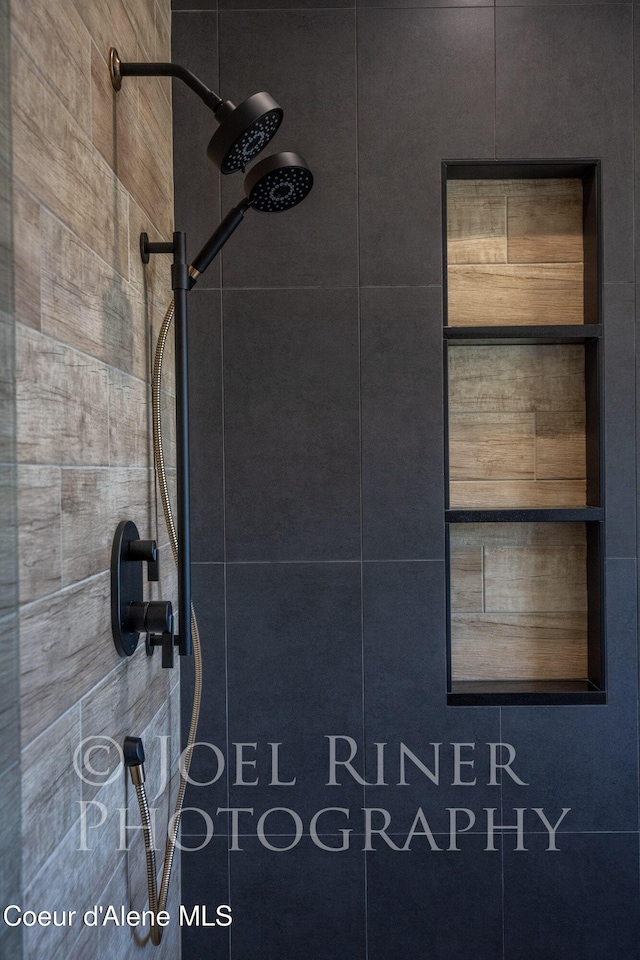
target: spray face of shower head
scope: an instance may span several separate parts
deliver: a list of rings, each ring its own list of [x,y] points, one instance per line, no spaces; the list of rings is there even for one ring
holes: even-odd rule
[[[220,125],[209,142],[207,153],[212,162],[225,174],[233,173],[247,166],[268,144],[276,132],[282,120],[283,110],[267,92],[255,93],[237,107],[227,100],[216,110],[215,115]]]
[[[305,161],[300,155],[290,152],[283,152],[271,156],[257,163],[245,177],[244,185],[246,194],[254,210],[267,213],[278,212],[290,209],[305,199],[313,187],[313,176]]]

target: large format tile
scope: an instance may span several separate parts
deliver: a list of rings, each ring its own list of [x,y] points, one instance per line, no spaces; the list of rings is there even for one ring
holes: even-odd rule
[[[18,761],[10,769],[0,771],[0,795],[3,805],[3,816],[0,820],[0,848],[3,860],[3,868],[0,874],[0,897],[4,905],[20,903],[22,894],[22,879],[21,874],[22,852],[20,839],[21,810],[20,797],[21,775],[20,765]],[[3,921],[0,925],[0,956],[4,958],[21,957],[22,927],[8,927]]]
[[[363,588],[365,725],[367,744],[367,782],[382,784],[365,788],[366,804],[389,810],[397,832],[408,832],[417,808],[422,805],[432,830],[448,830],[448,807],[500,806],[500,786],[490,784],[490,755],[487,743],[500,741],[499,708],[446,708],[446,658],[444,564],[439,562],[365,563]],[[400,760],[402,744],[433,773],[436,783],[423,772],[409,754],[405,759],[405,777],[402,785]],[[380,774],[375,744],[384,742],[384,778]],[[456,754],[462,762],[456,767]]]
[[[376,285],[439,283],[442,269],[441,160],[448,158],[494,157],[494,64],[493,11],[489,9],[373,10],[358,11],[358,125],[361,283]]]
[[[636,541],[635,520],[636,515],[635,488],[636,455],[635,412],[633,400],[635,388],[635,284],[607,284],[604,291],[605,357],[605,398],[603,424],[605,433],[606,519],[607,557],[612,558],[626,558],[635,556]]]
[[[184,839],[181,856],[182,868],[182,879],[181,902],[190,916],[195,906],[206,907],[208,921],[217,920],[217,908],[221,905],[230,905],[228,849],[227,837],[192,836]],[[191,960],[209,960],[213,951],[219,960],[228,960],[232,928],[222,925],[206,928],[200,925],[182,927],[182,943],[183,955]],[[238,907],[241,912],[235,917],[241,925],[245,922],[243,915],[244,904],[239,900]]]
[[[496,10],[497,157],[603,158],[604,279],[608,281],[633,280],[632,23],[630,5],[515,7]]]
[[[441,288],[373,288],[361,290],[362,455],[363,511],[363,554],[365,559],[419,559],[444,558],[443,494],[443,426]]]
[[[635,960],[640,929],[638,901],[638,839],[636,834],[609,834],[594,835],[564,835],[557,841],[558,852],[549,851],[547,834],[525,837],[526,851],[517,852],[505,842],[505,868],[504,887],[505,909],[505,960],[546,960],[550,957],[562,957],[566,960],[601,960],[605,957],[614,957],[618,960]]]
[[[41,259],[41,282],[42,328],[44,333],[106,363],[143,378],[147,375],[149,347],[142,297],[120,274],[128,274],[128,260],[116,270],[105,264],[56,219],[43,210],[40,215],[42,248]]]
[[[128,238],[127,196],[124,189],[103,157],[96,151],[85,133],[16,42],[13,46],[12,63],[14,99],[13,122],[13,153],[14,173],[21,183],[108,263],[117,268],[126,258]]]
[[[22,789],[23,858],[24,882],[27,886],[61,840],[71,828],[80,815],[80,802],[82,798],[82,782],[74,766],[75,752],[81,741],[80,708],[77,704],[23,750],[22,761],[23,770]]]
[[[20,724],[19,701],[19,671],[16,656],[18,649],[18,613],[0,618],[0,640],[7,662],[0,676],[0,777],[11,767],[15,768],[18,764],[20,753],[19,728]]]
[[[360,455],[359,432],[357,299],[355,290],[316,291],[299,290],[228,292],[223,299],[224,351],[226,511],[227,554],[228,560],[298,560],[355,559],[360,557]]]
[[[486,851],[484,837],[459,835],[456,852],[447,850],[449,837],[437,837],[440,851],[432,851],[425,836],[413,837],[408,851],[398,853],[374,837],[374,850],[367,854],[368,952],[369,960],[387,960],[391,957],[410,957],[420,960],[436,957],[451,960],[502,960],[502,917],[501,856],[498,840],[495,851]],[[398,845],[405,844],[407,837],[395,837]]]
[[[224,569],[222,564],[197,564],[192,567],[193,603],[198,621],[201,642],[203,673],[203,688],[197,739],[199,745],[193,753],[190,774],[193,784],[187,787],[186,806],[196,808],[196,812],[185,812],[182,823],[182,835],[199,834],[205,829],[203,817],[198,811],[205,810],[214,820],[217,834],[225,831],[225,818],[216,816],[217,809],[228,806],[227,723],[227,670],[226,666]],[[181,734],[182,750],[186,745],[191,721],[194,687],[194,668],[192,658],[181,661]],[[225,767],[220,771],[220,754]]]
[[[86,131],[90,131],[91,105],[91,91],[86,79],[90,72],[91,42],[72,0],[60,0],[54,5],[41,0],[29,4],[17,3],[12,9],[11,25],[13,34],[23,49],[35,63],[39,64],[45,77],[69,112]]]
[[[565,806],[571,809],[560,826],[560,831],[612,831],[637,830],[638,822],[636,576],[635,561],[613,561],[606,566],[606,635],[608,670],[608,706],[543,706],[502,708],[501,739],[513,746],[519,759],[520,776],[528,786],[520,786],[507,776],[503,786],[505,809],[519,806],[544,807],[555,820]]]
[[[155,538],[155,514],[151,516],[153,492],[150,488],[152,477],[149,471],[144,469],[104,468],[66,468],[61,471],[62,477],[60,506],[62,569],[63,587],[109,569],[112,543],[116,527],[120,520],[134,520],[142,539]]]
[[[363,794],[362,787],[350,779],[339,788],[328,786],[329,735],[347,735],[359,742],[362,735],[362,660],[360,606],[360,570],[358,564],[322,563],[318,564],[233,564],[228,568],[227,603],[228,616],[229,742],[258,745],[244,751],[245,759],[257,765],[244,767],[244,781],[258,779],[257,786],[240,785],[238,765],[234,763],[231,797],[231,806],[254,807],[253,830],[259,814],[273,807],[293,808],[306,822],[315,811],[330,805],[351,808],[352,826],[356,827]],[[295,786],[272,785],[272,743],[280,743],[280,781],[296,780]],[[283,815],[284,831],[277,828],[278,818],[273,816],[269,832],[291,832],[290,815]],[[326,816],[325,829],[330,832],[335,819],[342,828],[342,815]]]
[[[219,127],[214,115],[186,85],[179,81],[173,81],[173,157],[176,229],[186,229],[188,254],[190,262],[220,221],[220,196],[219,173],[207,156],[207,146],[212,135]],[[210,3],[205,11],[198,11],[193,4],[189,12],[172,16],[172,59],[194,72],[199,79],[225,99],[229,96],[223,91],[219,91],[217,14]],[[200,287],[218,287],[220,280],[219,260],[213,263],[199,282]]]
[[[19,532],[20,602],[26,603],[60,589],[62,568],[61,559],[61,471],[58,467],[23,465],[18,468],[17,476],[19,493],[18,502]]]
[[[110,619],[110,576],[106,573],[22,608],[20,620],[21,712],[22,743],[26,745],[79,700],[115,666],[118,658],[112,642]]]
[[[18,461],[25,463],[88,465],[107,464],[109,455],[108,424],[108,368],[99,362],[31,329],[19,325],[17,329],[16,357]]]
[[[228,12],[220,13],[220,84],[226,96],[238,103],[256,91],[267,90],[285,111],[282,126],[266,153],[294,150],[305,158],[315,176],[313,191],[301,205],[278,216],[250,212],[226,247],[223,256],[224,286],[241,287],[315,286],[339,286],[357,284],[356,77],[354,10],[295,10]],[[240,176],[228,176],[223,181],[223,211],[244,197]],[[239,49],[251,51],[251,57],[238,57]]]
[[[222,381],[220,310],[220,292],[196,289],[189,296],[189,380],[190,386],[189,409],[191,513],[192,560],[200,562],[222,561],[224,557]]]
[[[269,849],[255,837],[243,839],[241,852],[230,852],[232,905],[237,912],[232,931],[232,958],[240,960],[254,953],[256,943],[260,943],[260,955],[263,960],[278,960],[306,955],[318,960],[332,960],[337,956],[360,960],[365,958],[365,877],[361,838],[352,838],[351,848],[343,852],[330,853],[315,847],[309,837],[305,837],[291,850],[279,854]],[[267,842],[283,846],[293,838],[266,837]]]
[[[640,226],[640,208],[637,202],[637,198],[640,194],[640,124],[636,115],[634,119],[634,152],[635,160],[634,181],[636,202],[635,207],[635,235],[637,239]],[[634,47],[634,103],[638,103],[640,96],[640,18],[634,15],[634,35],[633,39]],[[635,248],[636,279],[638,279],[638,269],[640,265],[640,245],[636,239]]]

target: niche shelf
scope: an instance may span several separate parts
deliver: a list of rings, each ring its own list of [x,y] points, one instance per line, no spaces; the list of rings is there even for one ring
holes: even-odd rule
[[[447,161],[443,163],[444,313],[446,436],[446,470],[448,703],[469,705],[491,703],[605,703],[603,576],[602,343],[600,241],[600,165],[598,160],[554,161]]]

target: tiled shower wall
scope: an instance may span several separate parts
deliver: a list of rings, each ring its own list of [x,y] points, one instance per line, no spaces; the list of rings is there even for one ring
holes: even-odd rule
[[[130,517],[143,535],[168,540],[156,501],[151,463],[150,370],[152,345],[170,294],[169,258],[157,258],[144,270],[137,245],[141,229],[157,239],[171,238],[173,210],[170,85],[160,80],[126,80],[118,96],[111,89],[107,63],[108,47],[115,44],[124,60],[168,59],[170,48],[169,0],[16,0],[11,4],[12,32],[15,291],[17,322],[17,456],[18,460],[23,859],[24,902],[39,909],[87,909],[100,902],[142,909],[146,898],[145,864],[139,829],[130,834],[131,854],[118,849],[118,808],[129,806],[132,825],[139,821],[123,774],[107,785],[84,783],[74,768],[74,754],[82,738],[143,736],[157,777],[158,736],[176,735],[179,696],[178,671],[162,671],[159,655],[147,660],[143,648],[130,660],[122,661],[114,651],[110,626],[110,548],[117,521]],[[24,956],[31,960],[141,955],[139,930],[108,928],[92,929],[77,923],[64,929],[32,927],[24,931]],[[154,595],[176,599],[171,556],[164,547],[162,581]],[[173,958],[179,954],[178,929],[173,925],[160,952],[147,945],[146,952]],[[82,851],[81,801],[95,801],[86,810],[87,850]],[[159,828],[166,821],[167,793],[157,800]],[[180,880],[177,875],[170,904],[178,902]]]
[[[9,0],[0,3],[0,643],[4,664],[0,674],[0,808],[4,813],[0,825],[0,902],[15,902],[21,893],[20,794],[20,757],[18,644],[17,524],[15,441],[15,319],[13,311],[13,258],[11,216],[11,132],[9,50]],[[20,932],[1,925],[0,930],[0,957],[10,956],[20,960]]]
[[[640,35],[631,3],[456,2],[268,3],[264,0],[173,0],[173,52],[176,58],[234,102],[265,88],[284,106],[285,118],[272,149],[300,150],[315,171],[315,189],[302,206],[275,217],[251,212],[191,296],[194,579],[204,637],[205,693],[200,739],[226,749],[235,742],[258,743],[257,786],[237,786],[232,747],[225,775],[189,798],[213,817],[217,836],[199,852],[183,856],[183,897],[186,903],[232,903],[232,929],[184,930],[188,957],[332,958],[475,960],[636,960],[639,934],[635,370],[635,197]],[[606,707],[446,708],[443,506],[442,247],[440,160],[527,158],[601,157],[603,165],[609,703]],[[192,255],[242,191],[241,174],[218,181],[204,154],[214,124],[196,97],[176,88],[174,128],[177,225],[188,231]],[[515,807],[527,807],[526,852],[518,852],[512,832],[490,853],[479,822],[457,852],[432,852],[425,838],[400,854],[375,837],[373,851],[362,851],[363,806],[387,808],[400,845],[420,805],[444,847],[449,807],[494,808],[512,825]],[[272,853],[255,837],[258,816],[275,806],[295,809],[308,832],[312,813],[330,805],[351,810],[349,851],[326,854],[305,836],[291,852]],[[476,787],[452,786],[450,746],[438,788],[423,777],[397,788],[399,742],[425,758],[431,741],[476,743]],[[351,735],[373,762],[375,742],[388,743],[387,785],[327,787],[327,735]],[[503,787],[489,785],[487,741],[513,743],[525,788],[506,777]],[[554,818],[572,808],[559,830],[559,853],[549,853],[530,808],[542,807]],[[240,817],[242,852],[228,852],[227,822],[217,810],[230,804],[255,810]],[[282,742],[283,779],[298,778],[295,787],[269,787],[269,742]],[[287,846],[292,819],[269,819],[273,845]],[[185,838],[195,847],[206,840],[200,814],[186,818]],[[217,772],[210,751],[202,751],[194,772],[205,781]],[[327,835],[348,824],[338,816],[325,820]],[[192,681],[183,669],[185,720]]]

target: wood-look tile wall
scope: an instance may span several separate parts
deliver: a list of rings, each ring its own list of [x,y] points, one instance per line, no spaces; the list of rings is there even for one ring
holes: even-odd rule
[[[450,532],[451,626],[452,676],[455,680],[537,680],[584,679],[587,675],[587,622],[586,531],[583,523],[497,523],[493,524],[452,524]]]
[[[118,96],[111,89],[107,64],[108,47],[115,44],[125,60],[167,60],[170,56],[170,1],[164,0],[16,0],[12,4],[12,27],[15,290],[17,322],[17,423],[22,701],[22,796],[25,900],[50,906],[53,886],[65,908],[90,905],[105,897],[141,909],[146,895],[135,859],[118,850],[115,807],[131,801],[124,778],[101,790],[82,783],[72,761],[81,737],[145,735],[150,754],[154,737],[171,734],[177,752],[178,675],[161,669],[159,656],[148,661],[141,649],[132,660],[120,661],[111,643],[108,568],[111,539],[119,519],[133,518],[144,537],[156,537],[163,546],[163,579],[152,593],[175,600],[175,577],[156,500],[151,457],[150,366],[153,343],[171,292],[167,258],[143,268],[137,250],[141,229],[158,239],[170,239],[173,217],[170,84],[165,80],[128,78]],[[33,928],[24,939],[26,960],[118,955],[180,956],[176,930],[160,949],[136,946],[132,930],[115,940],[78,926],[56,930]],[[110,810],[104,829],[89,830],[91,851],[80,851],[80,803],[81,799],[104,801]],[[174,387],[168,370],[167,399]]]
[[[578,179],[523,180],[452,180],[447,184],[448,258],[448,325],[583,324],[583,264],[582,185]]]
[[[452,508],[576,507],[586,504],[586,453],[584,351],[583,345],[457,345],[448,347],[449,460],[450,502]]]

